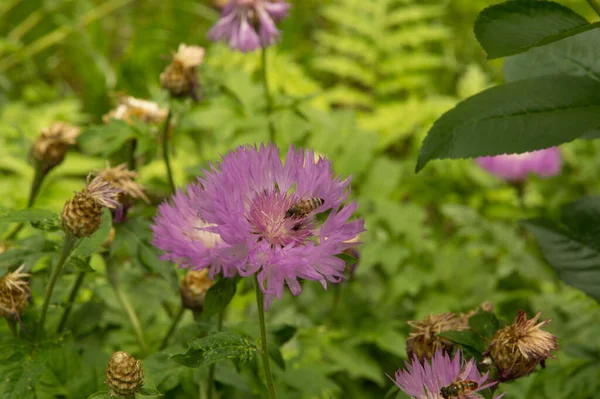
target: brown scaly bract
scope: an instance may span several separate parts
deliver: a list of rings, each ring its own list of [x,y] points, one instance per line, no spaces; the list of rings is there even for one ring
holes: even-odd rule
[[[202,312],[206,293],[208,290],[214,283],[208,275],[208,269],[198,270],[190,270],[181,281],[180,290],[181,297],[184,307],[191,310],[196,313]]]
[[[95,178],[90,182],[90,176],[88,176],[88,181],[86,186],[82,192],[76,192],[74,198],[66,202],[61,214],[62,223],[66,233],[78,238],[87,237],[93,234],[99,227],[102,221],[102,207],[115,208],[118,204],[117,198],[121,191],[104,179],[103,174]]]
[[[197,89],[199,85],[196,68],[203,62],[205,52],[204,48],[197,46],[189,46],[183,43],[179,45],[178,52],[174,54],[172,61],[160,75],[161,85],[170,92],[173,97],[184,97],[188,95],[196,101],[198,100]]]
[[[143,384],[144,373],[140,361],[136,359],[127,352],[118,351],[113,354],[108,364],[106,371],[106,378],[105,382],[110,389],[110,395],[123,398],[133,395],[141,389]]]
[[[512,324],[497,331],[484,355],[490,355],[499,371],[498,380],[503,381],[509,381],[529,374],[535,370],[538,364],[545,365],[545,359],[554,358],[552,352],[558,349],[557,337],[541,328],[550,323],[551,319],[537,323],[542,312],[538,312],[534,318],[528,320],[525,311],[520,311]]]
[[[140,198],[147,203],[151,202],[144,193],[144,189],[142,185],[135,181],[137,174],[135,171],[128,170],[125,163],[115,167],[111,168],[107,162],[107,167],[100,172],[104,179],[121,191],[118,199],[122,204],[128,201],[123,197]]]
[[[74,126],[64,122],[55,122],[49,127],[43,129],[31,148],[31,157],[40,164],[43,172],[46,173],[63,162],[69,146],[74,145],[78,136],[80,131],[79,127]]]
[[[24,264],[12,273],[8,273],[1,278],[0,279],[0,316],[8,318],[9,317],[17,317],[24,312],[29,302],[30,294],[29,283],[23,279],[31,275],[23,272]]]

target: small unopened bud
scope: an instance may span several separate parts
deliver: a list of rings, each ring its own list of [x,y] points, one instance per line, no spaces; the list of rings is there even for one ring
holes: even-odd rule
[[[64,122],[55,122],[50,127],[43,129],[31,148],[31,156],[40,166],[43,173],[46,173],[63,162],[69,146],[74,145],[79,134],[80,130],[79,128]]]
[[[0,279],[0,316],[7,318],[12,317],[18,318],[25,310],[29,302],[31,296],[30,293],[29,283],[23,279],[31,275],[23,272],[24,264],[17,269],[13,273],[8,273],[1,278]]]
[[[90,175],[86,185],[82,192],[76,192],[74,198],[66,202],[61,214],[62,224],[66,233],[77,238],[87,237],[91,235],[99,228],[102,221],[102,207],[115,208],[118,204],[117,200],[120,190],[114,187],[100,175],[90,182]]]
[[[110,395],[121,398],[125,398],[135,394],[142,388],[144,375],[140,361],[136,359],[127,352],[118,351],[113,354],[108,364],[106,371],[106,378],[105,382],[110,389]]]
[[[195,313],[199,313],[203,311],[204,302],[206,294],[209,288],[214,285],[214,281],[209,277],[207,268],[199,271],[192,270],[188,271],[184,278],[182,280],[180,286],[180,291],[182,302],[185,308],[192,310]]]
[[[108,123],[111,119],[122,120],[129,124],[133,124],[133,120],[137,119],[143,122],[157,124],[164,122],[167,118],[168,112],[166,109],[160,107],[157,103],[132,97],[122,97],[119,106],[107,114],[103,116],[103,122]]]
[[[204,48],[197,46],[189,46],[185,44],[180,44],[177,53],[174,53],[172,61],[160,75],[160,79],[162,87],[169,91],[172,97],[185,97],[189,96],[196,101],[198,100],[197,90],[199,85],[196,68],[203,62],[205,52]]]
[[[445,314],[431,315],[420,321],[409,321],[408,323],[412,328],[406,343],[406,348],[409,358],[415,356],[420,360],[427,359],[431,359],[436,351],[441,350],[450,353],[453,348],[453,343],[449,340],[437,334],[447,331],[463,331],[469,329],[468,324],[458,315],[454,313],[443,313]]]
[[[525,311],[520,311],[512,324],[497,331],[494,336],[490,345],[484,354],[491,356],[498,371],[498,380],[502,382],[516,379],[531,373],[536,369],[538,364],[544,365],[547,358],[554,358],[552,352],[558,349],[557,337],[550,333],[540,329],[552,321],[549,319],[538,323],[541,312],[537,313],[533,319],[528,320]]]

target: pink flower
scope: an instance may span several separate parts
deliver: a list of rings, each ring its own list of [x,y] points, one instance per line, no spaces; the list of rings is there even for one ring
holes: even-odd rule
[[[266,47],[275,43],[281,34],[274,23],[283,20],[287,15],[290,6],[286,1],[272,0],[231,0],[223,9],[219,20],[208,33],[208,37],[214,41],[226,40],[231,48],[244,52],[253,51],[260,47]]]
[[[350,192],[350,178],[342,180],[334,175],[329,161],[323,158],[314,163],[314,152],[307,150],[297,150],[291,145],[283,164],[274,145],[259,147],[243,146],[224,156],[219,164],[210,166],[196,184],[187,185],[187,194],[180,190],[167,202],[161,204],[154,222],[154,244],[165,252],[164,259],[179,263],[184,267],[196,269],[209,268],[211,277],[219,273],[226,277],[249,276],[256,273],[265,297],[265,307],[269,306],[275,297],[281,298],[286,283],[293,295],[299,295],[302,290],[297,278],[320,281],[325,289],[328,282],[336,283],[342,280],[345,267],[344,261],[336,256],[356,245],[351,239],[364,230],[362,219],[349,220],[358,206],[355,202],[344,204]],[[288,210],[300,201],[318,198],[321,204],[307,214],[291,217]],[[315,215],[330,211],[320,222]]]
[[[550,177],[559,174],[561,169],[561,154],[557,147],[550,148],[519,154],[507,154],[495,156],[482,157],[475,159],[478,164],[492,174],[508,181],[521,181],[526,179],[531,172],[543,177]]]
[[[476,367],[474,358],[467,362],[461,356],[461,352],[457,351],[453,358],[439,349],[434,355],[430,362],[425,359],[422,364],[416,357],[413,357],[412,362],[405,362],[406,370],[398,370],[395,375],[395,384],[405,393],[412,398],[419,399],[444,399],[441,390],[456,382],[471,381],[476,383],[477,387],[471,391],[464,394],[461,398],[476,399],[483,398],[477,392],[497,384],[497,382],[486,383],[488,375],[488,373],[480,374]],[[495,397],[495,399],[501,398],[503,394]]]

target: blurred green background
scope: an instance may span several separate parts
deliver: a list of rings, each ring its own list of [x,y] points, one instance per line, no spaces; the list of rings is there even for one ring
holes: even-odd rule
[[[419,145],[432,122],[458,101],[501,81],[501,61],[487,62],[471,31],[477,13],[495,0],[297,0],[282,27],[283,39],[269,54],[271,89],[276,99],[277,143],[285,149],[290,143],[310,147],[331,158],[337,171],[353,177],[353,195],[359,200],[367,229],[356,276],[342,287],[340,305],[331,321],[327,316],[334,296],[316,284],[305,284],[302,296],[276,301],[268,313],[269,322],[299,326],[299,335],[281,349],[289,367],[278,371],[278,380],[298,390],[294,398],[382,398],[393,384],[385,377],[404,364],[407,320],[419,319],[431,313],[469,310],[489,299],[501,317],[510,321],[519,308],[554,319],[548,329],[557,335],[562,349],[545,370],[503,388],[514,398],[593,398],[600,389],[600,346],[597,339],[600,306],[579,291],[563,285],[542,259],[535,243],[519,224],[520,219],[542,215],[556,216],[562,204],[600,189],[600,144],[596,141],[579,141],[561,146],[564,162],[562,174],[550,179],[529,178],[522,191],[491,176],[470,161],[435,161],[417,176],[414,171]],[[206,41],[206,33],[218,16],[218,9],[208,0],[2,0],[0,6],[0,210],[25,207],[33,171],[27,159],[29,147],[41,129],[57,119],[87,126],[99,123],[121,93],[168,104],[157,78],[180,42],[207,47],[206,63],[199,70],[205,99],[195,105],[180,105],[174,142],[174,173],[178,187],[193,179],[205,165],[237,145],[267,140],[259,54],[240,54]],[[104,166],[104,159],[75,148],[46,180],[36,206],[59,210],[75,189],[80,191],[86,174]],[[160,358],[148,359],[151,380],[172,398],[187,398],[196,375],[186,371],[172,372],[165,379]],[[163,162],[149,159],[140,168],[140,179],[156,199],[168,193]],[[140,285],[132,268],[131,290],[140,294],[137,305],[142,308],[148,291],[176,304],[178,294],[147,278]],[[243,323],[247,305],[253,302],[251,291],[236,298],[228,318],[230,324]],[[143,318],[152,340],[159,340],[168,322],[156,323],[148,310]],[[244,392],[246,382],[236,379],[230,369],[220,369],[216,380]],[[593,20],[593,13],[582,0],[561,2]],[[105,348],[117,347],[120,338],[132,344],[131,332],[125,331],[105,341]],[[88,292],[89,297],[105,300],[99,276]],[[595,346],[596,353],[577,350],[580,343]],[[151,217],[153,208],[138,211]]]

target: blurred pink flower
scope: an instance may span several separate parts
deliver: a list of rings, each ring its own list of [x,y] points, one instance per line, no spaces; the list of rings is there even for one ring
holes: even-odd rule
[[[556,147],[549,148],[520,154],[506,154],[495,156],[482,157],[475,159],[478,164],[492,174],[505,180],[514,182],[525,180],[528,176],[531,173],[544,177],[549,177],[554,176],[560,173],[562,164],[560,150]]]

